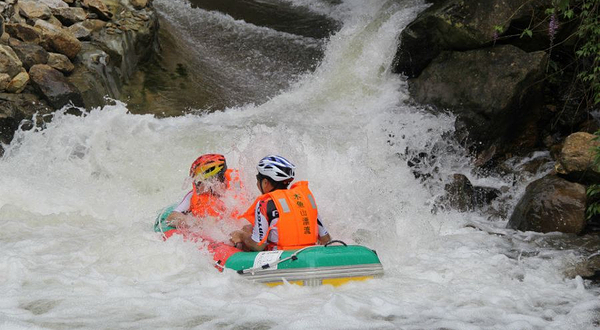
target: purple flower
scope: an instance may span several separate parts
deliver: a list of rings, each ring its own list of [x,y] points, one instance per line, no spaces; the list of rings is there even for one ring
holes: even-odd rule
[[[559,23],[556,17],[556,14],[552,14],[552,16],[551,16],[548,28],[548,32],[551,41],[553,40],[557,31],[559,27]]]

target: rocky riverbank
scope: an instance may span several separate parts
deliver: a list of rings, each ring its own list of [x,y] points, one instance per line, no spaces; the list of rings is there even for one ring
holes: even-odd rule
[[[518,0],[514,1],[490,0],[467,2],[456,0],[436,0],[402,32],[394,68],[395,72],[407,76],[413,102],[426,106],[432,112],[451,111],[457,116],[455,137],[472,152],[477,175],[508,175],[516,178],[524,176],[507,164],[534,159],[521,167],[535,173],[542,167],[547,175],[529,185],[512,213],[500,214],[501,218],[509,218],[508,227],[522,231],[559,232],[598,237],[598,219],[586,217],[586,208],[591,202],[586,195],[586,189],[592,184],[600,182],[598,167],[594,165],[595,154],[593,149],[599,145],[593,134],[600,126],[592,114],[600,109],[585,105],[584,98],[576,93],[575,73],[571,70],[577,36],[574,32],[577,26],[577,20],[561,20],[550,12],[554,5],[551,0],[533,1]],[[439,200],[446,207],[462,211],[489,210],[493,200],[502,198],[503,191],[486,187],[474,187],[464,175],[455,174],[446,187],[447,195]],[[593,256],[584,273],[589,275],[600,271],[600,259],[596,252],[600,249],[597,244],[588,252]],[[535,152],[549,155],[549,157],[531,157]]]
[[[105,104],[105,96],[119,98],[123,86],[138,68],[139,64],[152,55],[157,47],[158,18],[150,0],[6,0],[0,2],[0,142],[9,144],[16,129],[36,114],[39,120],[67,105],[89,108]]]

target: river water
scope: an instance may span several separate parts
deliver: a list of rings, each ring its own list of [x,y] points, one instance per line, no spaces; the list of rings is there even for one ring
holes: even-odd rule
[[[505,229],[507,219],[433,209],[450,173],[464,173],[478,184],[507,188],[507,206],[513,207],[526,184],[514,185],[502,178],[480,178],[472,173],[471,161],[460,147],[446,137],[453,135],[453,116],[435,115],[409,104],[405,80],[389,72],[399,33],[425,7],[417,2],[373,0],[320,1],[316,0],[278,1],[287,8],[293,6],[332,18],[341,24],[329,37],[299,36],[196,7],[182,0],[155,0],[164,21],[180,24],[181,40],[190,43],[190,52],[202,47],[192,42],[204,31],[183,28],[206,20],[239,40],[240,47],[252,45],[257,36],[287,45],[288,62],[275,53],[268,55],[255,47],[254,56],[232,65],[227,56],[211,58],[224,75],[249,73],[230,83],[252,96],[225,110],[167,118],[130,114],[125,103],[111,102],[80,117],[60,112],[43,130],[20,131],[0,162],[0,251],[0,329],[542,329],[592,329],[598,326],[600,309],[599,289],[578,277],[567,275],[583,257],[561,234],[520,233]],[[157,212],[185,195],[188,165],[201,153],[216,152],[226,154],[230,167],[239,168],[249,193],[257,195],[253,179],[257,160],[270,153],[282,154],[297,165],[297,178],[309,180],[325,223],[334,238],[365,245],[377,251],[386,272],[383,278],[340,286],[302,287],[287,285],[271,288],[240,279],[237,274],[216,272],[206,251],[175,237],[165,242],[151,228]],[[416,155],[428,155],[418,169],[430,178],[422,184],[406,163]],[[304,48],[309,53],[319,47],[319,63],[297,61]]]

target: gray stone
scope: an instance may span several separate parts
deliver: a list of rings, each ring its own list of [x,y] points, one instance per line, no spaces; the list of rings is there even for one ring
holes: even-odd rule
[[[458,115],[457,128],[465,127],[471,142],[482,143],[482,150],[501,138],[505,142],[514,140],[527,130],[533,129],[528,124],[537,120],[534,106],[539,100],[547,55],[543,52],[527,53],[513,46],[508,45],[463,52],[443,52],[425,69],[419,77],[408,81],[411,94],[417,102],[432,105],[441,110],[449,110]]]
[[[419,14],[420,15],[401,32],[399,48],[395,60],[394,72],[402,73],[410,77],[417,77],[428,64],[442,52],[447,50],[462,51],[480,48],[493,43],[495,27],[499,26],[506,30],[513,21],[528,20],[537,12],[544,16],[544,9],[553,7],[551,0],[530,1],[526,0],[489,0],[481,1],[443,0],[436,3]],[[547,31],[540,31],[539,35],[547,35]]]
[[[39,64],[32,67],[29,72],[31,81],[35,85],[52,107],[59,109],[72,102],[75,106],[83,106],[83,100],[78,90],[66,78],[61,72],[47,65]]]
[[[511,216],[507,225],[508,228],[524,231],[533,231],[545,233],[558,231],[558,232],[578,234],[582,232],[586,224],[585,212],[586,202],[586,190],[585,186],[577,183],[573,183],[553,175],[550,175],[533,182],[527,186],[524,196],[521,198]]]

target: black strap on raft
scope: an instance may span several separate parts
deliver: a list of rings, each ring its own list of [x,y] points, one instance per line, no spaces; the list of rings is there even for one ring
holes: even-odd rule
[[[348,245],[344,242],[340,240],[332,240],[328,242],[323,246],[326,247],[334,243],[339,243],[345,246],[346,246]]]

